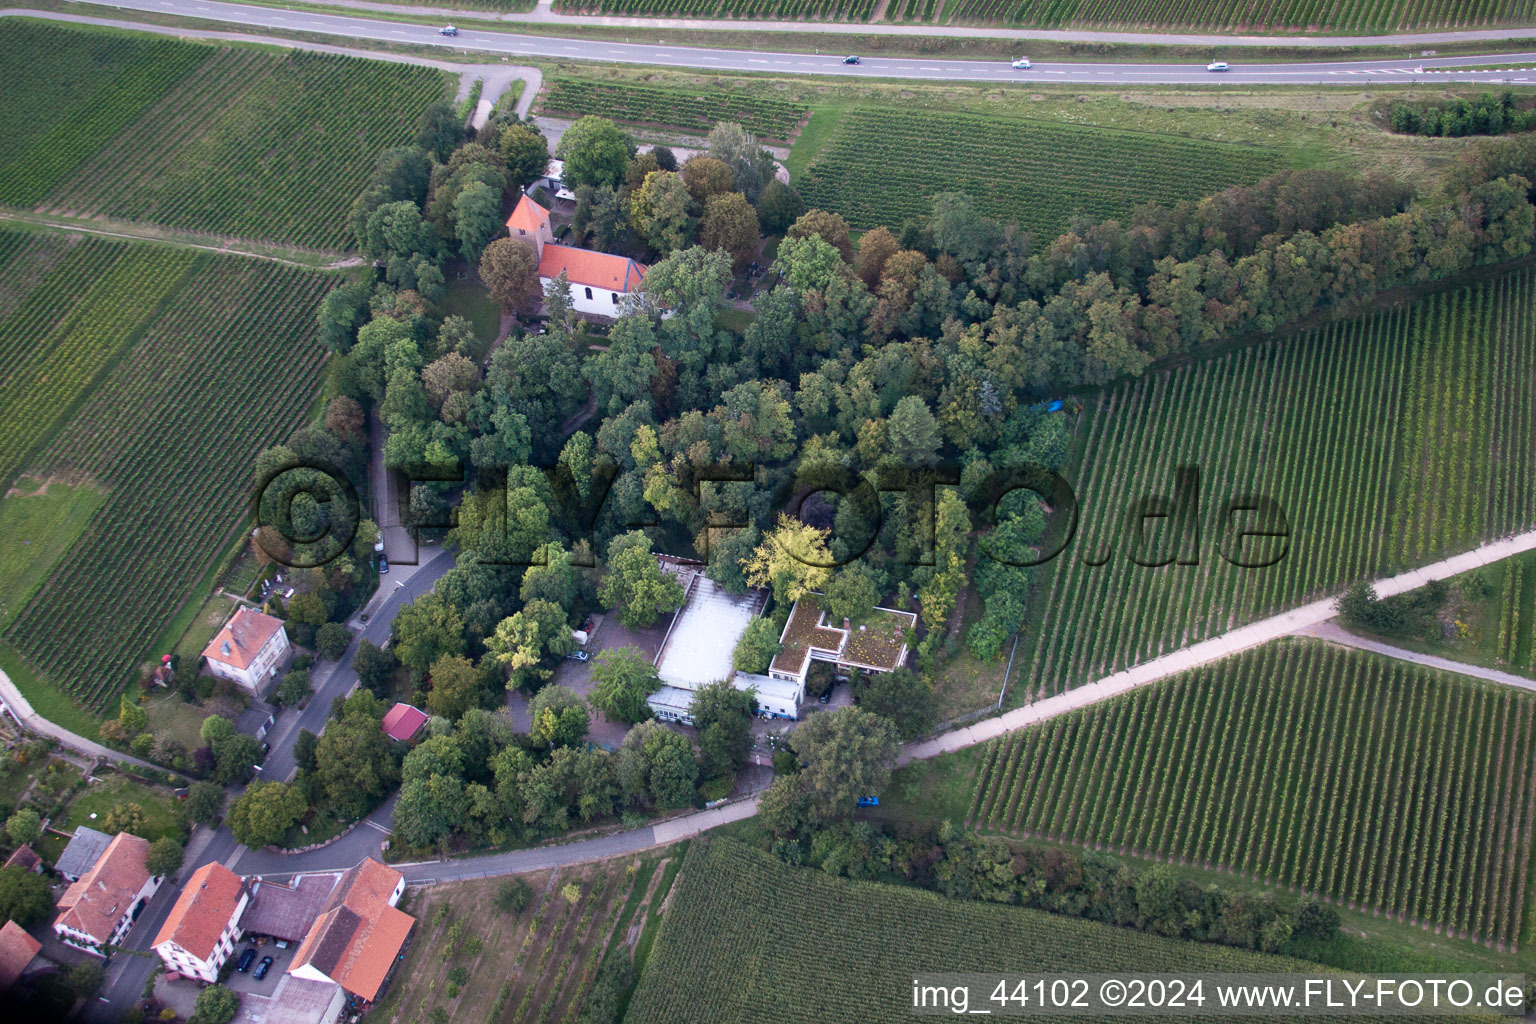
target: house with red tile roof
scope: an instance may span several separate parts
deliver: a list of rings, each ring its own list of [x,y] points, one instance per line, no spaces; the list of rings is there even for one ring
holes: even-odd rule
[[[257,695],[276,679],[292,649],[282,620],[242,606],[201,652],[212,674],[220,678],[231,680],[249,692]]]
[[[58,902],[59,913],[52,928],[61,941],[95,955],[105,955],[104,946],[121,944],[128,934],[138,914],[159,886],[161,879],[150,874],[147,867],[148,840],[127,833],[118,833],[90,869],[69,887]]]
[[[631,258],[554,243],[548,211],[524,194],[506,223],[512,238],[525,238],[533,243],[539,256],[538,274],[541,285],[546,287],[563,273],[566,278],[573,307],[579,313],[610,318],[619,316],[627,310],[629,297],[640,291],[647,268]]]
[[[187,880],[152,945],[172,976],[181,975],[212,983],[217,980],[220,969],[231,954],[241,935],[240,921],[251,897],[240,877],[219,863],[213,862],[198,869]]]
[[[19,867],[26,871],[41,874],[44,870],[44,865],[39,855],[29,845],[21,845],[5,861],[4,867]]]
[[[287,974],[309,981],[332,981],[366,1004],[374,1002],[399,959],[415,919],[395,907],[406,886],[401,874],[370,857],[342,875],[295,954]]]
[[[402,742],[408,742],[428,720],[427,714],[409,704],[397,703],[386,714],[381,723],[382,730],[393,739]]]
[[[13,921],[7,920],[0,930],[0,994],[8,991],[25,972],[41,949],[41,943]]]

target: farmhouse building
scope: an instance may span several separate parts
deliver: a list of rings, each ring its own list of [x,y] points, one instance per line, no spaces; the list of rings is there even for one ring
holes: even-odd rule
[[[399,958],[415,920],[395,907],[406,888],[402,874],[370,858],[342,874],[298,949],[287,973],[302,980],[318,982],[333,981],[363,1003],[373,1003]]]
[[[26,932],[22,927],[8,919],[0,929],[0,994],[7,992],[27,971],[41,949],[41,943]]]
[[[79,826],[55,863],[55,870],[68,881],[77,881],[95,865],[112,841],[112,836],[86,826]]]
[[[219,678],[227,679],[253,694],[257,694],[275,680],[292,649],[282,620],[248,608],[241,608],[208,644],[202,652],[212,674]]]
[[[215,861],[200,868],[189,877],[152,946],[170,972],[213,984],[241,935],[240,919],[249,901],[249,893],[239,876]]]
[[[917,614],[880,607],[874,609],[866,622],[855,627],[845,618],[840,628],[828,622],[819,593],[808,593],[795,603],[781,635],[781,649],[770,664],[769,675],[774,678],[803,685],[812,661],[831,662],[841,671],[857,669],[875,673],[889,672],[905,663],[907,651],[905,632],[915,626]]]
[[[539,258],[538,275],[541,286],[546,286],[565,273],[573,308],[581,314],[611,318],[620,316],[627,310],[629,297],[640,290],[647,267],[629,258],[555,243],[550,225],[549,212],[524,194],[506,222],[510,237],[527,239],[533,243]]]
[[[40,856],[28,845],[21,845],[6,859],[4,867],[18,867],[25,871],[41,874],[45,871],[44,866]]]
[[[60,912],[54,923],[54,931],[61,941],[95,955],[105,955],[105,946],[121,944],[147,902],[158,888],[161,880],[147,870],[148,840],[126,833],[117,833],[92,867],[68,888],[57,904]]]

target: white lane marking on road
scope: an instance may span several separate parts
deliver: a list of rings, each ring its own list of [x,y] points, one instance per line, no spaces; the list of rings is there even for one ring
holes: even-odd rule
[[[934,72],[939,72],[944,69],[937,67],[920,67],[918,70]]]
[[[754,63],[765,64],[769,62],[766,60],[758,59],[748,59],[747,63]]]
[[[718,62],[721,58],[705,56],[700,59],[707,61],[714,61]]]

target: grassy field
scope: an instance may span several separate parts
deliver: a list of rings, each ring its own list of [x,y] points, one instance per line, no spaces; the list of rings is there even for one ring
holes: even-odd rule
[[[0,130],[10,145],[0,169],[0,202],[52,213],[148,222],[161,226],[334,250],[351,247],[345,212],[364,182],[378,151],[412,141],[425,106],[448,95],[448,76],[434,69],[321,54],[225,47],[67,28],[7,17],[0,26],[0,85],[8,99]]]
[[[0,325],[0,361],[8,368],[6,426],[0,433],[6,476],[21,468],[33,479],[88,479],[105,491],[105,499],[25,607],[13,615],[3,640],[44,680],[93,711],[112,699],[241,519],[253,455],[297,425],[310,405],[323,352],[313,340],[313,307],[328,284],[324,275],[243,259],[192,254],[163,247],[89,239],[65,251]],[[31,324],[58,323],[51,332],[38,333]],[[57,642],[66,621],[72,642]],[[111,386],[99,382],[110,367]]]
[[[1451,578],[1444,605],[1437,611],[1431,634],[1407,631],[1384,635],[1351,626],[1352,631],[1390,645],[1518,675],[1536,676],[1536,552],[1493,563],[1473,573]]]
[[[709,87],[692,91],[603,81],[582,77],[561,76],[546,80],[545,89],[539,101],[542,114],[569,117],[597,114],[620,122],[663,127],[704,135],[719,121],[736,121],[765,142],[788,142],[809,112],[803,105],[744,87],[740,89],[722,87],[724,83],[709,83]]]
[[[1070,475],[1082,512],[1077,534],[1066,552],[1039,572],[1021,656],[1025,661],[1009,700],[1026,700],[1057,692],[1341,588],[1350,580],[1426,562],[1533,525],[1529,495],[1536,490],[1536,319],[1536,275],[1527,269],[1290,338],[1236,351],[1220,358],[1158,373],[1091,398],[1078,429],[1086,452]],[[1283,558],[1269,568],[1243,569],[1222,557],[1233,541],[1222,520],[1228,500],[1257,493],[1277,502],[1291,530]],[[1123,521],[1133,499],[1173,494],[1175,466],[1198,468],[1200,537],[1150,525],[1145,542],[1134,548]],[[1170,557],[1175,547],[1198,564],[1137,565]],[[1249,541],[1243,557],[1252,560],[1261,548]]]
[[[1529,25],[1536,17],[1536,5],[1527,0],[1471,0],[1451,6],[1431,0],[1398,0],[1388,3],[1358,0],[1260,0],[1250,3],[1209,4],[1192,0],[947,0],[893,0],[884,8],[884,21],[937,22],[1049,28],[1198,29],[1255,32],[1337,32],[1378,33],[1416,29]],[[776,18],[786,20],[872,21],[878,7],[869,0],[557,0],[555,9],[571,13],[595,12],[636,16],[684,15],[696,18]]]
[[[997,741],[982,758],[972,812],[978,826],[1224,868],[1457,934],[1509,946],[1520,936],[1536,803],[1536,701],[1530,695],[1316,642],[1298,640],[1275,644]]]
[[[680,851],[673,849],[637,858],[624,858],[519,876],[534,892],[528,906],[517,914],[495,910],[493,900],[498,887],[512,879],[504,877],[436,885],[412,892],[407,910],[419,921],[404,968],[397,973],[391,991],[372,1015],[393,1024],[432,1021],[441,1010],[450,1020],[492,1024],[574,1021],[605,953],[627,945],[632,952],[649,922],[658,918]],[[574,883],[581,895],[573,904],[561,892]]]
[[[477,348],[470,356],[478,361],[483,360],[500,332],[501,311],[499,306],[491,299],[483,286],[468,278],[449,280],[443,304],[445,314],[462,316],[473,324]]]
[[[69,832],[83,825],[101,830],[106,815],[118,804],[138,804],[144,811],[145,824],[144,837],[152,840],[168,835],[184,841],[187,826],[182,806],[168,792],[150,788],[120,776],[110,776],[81,792],[69,805],[63,821],[55,824]]]
[[[775,858],[728,839],[693,842],[625,1024],[751,1024],[758,1021],[779,1024],[872,1024],[910,1020],[912,976],[925,972],[1029,971],[1079,973],[1130,969],[1141,973],[1214,971],[1297,972],[1317,968],[1301,961],[1166,938],[1021,908],[951,900],[922,890],[834,878],[817,871],[787,867]]]
[[[100,489],[88,484],[43,483],[23,478],[0,503],[0,536],[7,540],[0,550],[0,630],[20,610],[62,555],[82,534],[107,496]]]
[[[1255,181],[1281,166],[1277,154],[1264,149],[1211,144],[1145,133],[1108,131],[1008,118],[857,106],[842,114],[796,184],[808,205],[841,213],[855,228],[900,227],[905,219],[927,213],[934,193],[954,191],[969,194],[985,214],[1012,221],[1042,237],[1055,236],[1079,213],[1098,218],[1127,217],[1135,205],[1156,199],[1165,203],[1206,196],[1230,185]]]

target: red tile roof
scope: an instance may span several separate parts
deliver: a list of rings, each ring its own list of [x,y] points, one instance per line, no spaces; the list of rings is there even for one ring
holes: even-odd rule
[[[90,936],[100,942],[109,940],[117,924],[129,910],[133,901],[150,877],[146,864],[149,845],[148,840],[126,833],[118,833],[90,870],[68,888],[57,904],[61,912],[55,923]]]
[[[382,720],[382,730],[393,739],[404,742],[410,740],[427,720],[428,716],[423,712],[408,704],[396,703]]]
[[[41,863],[41,857],[27,845],[22,845],[17,848],[5,862],[4,867],[18,866],[28,871],[34,871]]]
[[[604,288],[611,291],[625,293],[639,290],[647,268],[630,258],[550,243],[545,243],[537,274],[542,278],[556,278],[563,270],[571,284]]]
[[[242,607],[208,644],[202,652],[203,657],[242,669],[248,668],[266,644],[283,626],[282,620]]]
[[[547,228],[549,224],[549,212],[524,194],[520,199],[506,223],[509,231],[521,230],[537,236],[541,228]]]
[[[173,942],[187,952],[204,961],[210,959],[222,934],[238,910],[243,884],[241,878],[218,862],[212,862],[200,868],[189,877],[168,917],[151,945],[157,947],[164,943]]]
[[[416,920],[388,903],[402,875],[370,857],[345,874],[329,897],[324,910],[296,952],[289,972],[309,965],[365,1001],[373,1002]]]
[[[41,944],[13,921],[7,920],[0,930],[0,993],[10,988],[21,975],[41,949]]]

